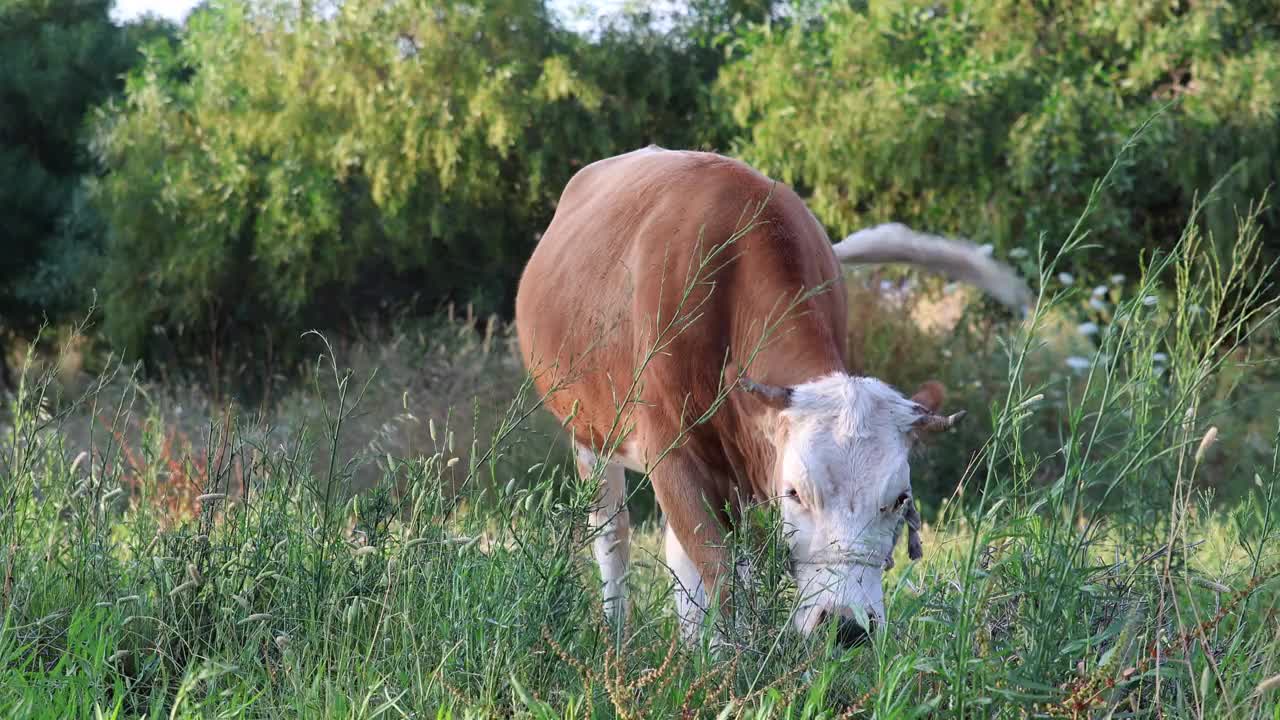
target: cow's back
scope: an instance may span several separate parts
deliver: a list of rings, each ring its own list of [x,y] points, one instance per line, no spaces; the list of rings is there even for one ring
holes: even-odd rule
[[[832,282],[834,287],[806,303],[750,368],[756,380],[780,384],[798,383],[843,367],[846,300],[837,262],[825,233],[795,193],[740,162],[714,154],[666,150],[650,147],[590,164],[574,176],[564,190],[553,219],[528,261],[517,292],[516,319],[521,350],[539,393],[547,394],[547,407],[562,420],[574,413],[572,429],[579,443],[595,446],[617,434],[618,425],[638,422],[649,435],[671,436],[679,425],[703,412],[715,394],[724,360],[745,363],[771,311],[776,315],[798,291]],[[642,404],[625,404],[637,376]]]

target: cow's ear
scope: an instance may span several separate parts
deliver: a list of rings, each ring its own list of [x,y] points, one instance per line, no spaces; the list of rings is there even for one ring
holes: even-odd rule
[[[912,397],[912,401],[930,414],[935,414],[940,410],[945,400],[945,388],[941,383],[935,380],[929,380],[922,384]]]
[[[725,374],[725,380],[767,406],[779,411],[787,409],[791,405],[793,392],[790,387],[772,385],[755,381],[744,374],[740,374],[736,364],[731,362],[726,365]]]
[[[918,431],[939,432],[951,429],[967,415],[966,411],[962,410],[948,416],[943,416],[938,414],[945,400],[945,389],[941,383],[932,380],[923,383],[911,399],[916,407],[917,416],[912,428]]]

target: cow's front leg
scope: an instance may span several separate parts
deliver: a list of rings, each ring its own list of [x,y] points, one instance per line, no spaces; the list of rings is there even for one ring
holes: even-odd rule
[[[655,494],[666,519],[665,547],[664,552],[666,563],[673,574],[676,612],[680,622],[682,636],[690,642],[700,635],[713,605],[718,605],[722,617],[731,616],[730,597],[726,564],[728,556],[721,526],[709,510],[708,500],[699,489],[701,482],[695,482],[695,476],[674,471],[679,465],[673,463],[671,467],[651,474]],[[718,645],[723,638],[718,630],[713,637],[713,644]]]
[[[707,596],[701,574],[668,523],[665,531],[664,548],[665,561],[673,576],[673,591],[676,614],[679,621],[681,636],[687,643],[696,641],[701,631],[707,610]]]

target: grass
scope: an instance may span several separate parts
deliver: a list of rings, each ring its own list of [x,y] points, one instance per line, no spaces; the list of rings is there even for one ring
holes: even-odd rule
[[[1257,225],[1245,215],[1232,256],[1220,259],[1190,225],[1175,248],[1152,259],[1131,293],[1117,302],[1084,372],[1059,376],[1044,371],[1049,323],[1077,301],[1068,287],[1012,333],[989,334],[1000,373],[968,398],[987,397],[985,424],[964,453],[945,439],[927,452],[961,457],[950,494],[939,498],[924,536],[926,558],[914,564],[902,556],[885,581],[890,624],[867,645],[841,652],[828,636],[806,643],[785,629],[791,598],[767,508],[752,511],[760,532],[733,537],[734,551],[756,554],[762,586],[733,605],[742,618],[731,650],[718,653],[678,643],[655,522],[638,528],[631,580],[632,614],[625,629],[605,627],[586,528],[594,481],[576,478],[543,431],[536,397],[518,380],[510,404],[486,415],[473,407],[446,424],[443,413],[411,414],[408,391],[401,397],[402,442],[369,437],[361,413],[395,395],[341,366],[338,350],[326,347],[309,400],[281,426],[229,409],[210,413],[203,435],[177,433],[139,384],[125,377],[87,387],[76,399],[59,399],[55,372],[24,371],[0,451],[0,712],[6,717],[531,717],[772,717],[1280,717],[1280,566],[1280,444],[1274,407],[1262,414],[1267,452],[1230,467],[1246,488],[1224,503],[1199,480],[1231,437],[1258,432],[1258,413],[1242,419],[1222,413],[1260,372],[1239,354],[1274,331],[1275,302],[1257,283]],[[461,349],[458,373],[488,368]],[[1041,268],[1041,287],[1052,287],[1052,264]]]

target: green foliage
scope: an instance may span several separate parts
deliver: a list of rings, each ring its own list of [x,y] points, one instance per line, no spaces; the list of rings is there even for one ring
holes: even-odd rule
[[[177,53],[155,52],[132,78],[122,107],[105,115],[97,143],[110,173],[95,186],[95,197],[114,229],[106,257],[105,302],[109,332],[137,353],[152,325],[214,327],[212,341],[232,330],[251,336],[262,317],[272,317],[296,333],[302,310],[340,315],[353,292],[393,292],[383,284],[406,283],[435,298],[468,290],[491,295],[510,283],[518,263],[506,254],[525,250],[533,238],[511,236],[530,225],[528,214],[545,201],[548,155],[535,129],[550,124],[561,104],[598,106],[598,91],[577,79],[558,51],[559,37],[539,3],[513,0],[482,14],[469,5],[348,3],[332,18],[298,11],[296,5],[227,3],[195,13]]]
[[[717,98],[743,132],[737,152],[779,178],[807,190],[818,218],[842,234],[874,222],[897,220],[994,244],[998,250],[1034,250],[1042,235],[1051,253],[1062,246],[1086,197],[1133,130],[1157,115],[1100,200],[1091,224],[1100,252],[1089,254],[1089,265],[1062,269],[1104,276],[1117,271],[1135,275],[1142,252],[1169,246],[1198,191],[1203,193],[1239,161],[1238,171],[1221,189],[1221,201],[1206,208],[1207,225],[1220,238],[1230,237],[1235,215],[1267,187],[1280,164],[1280,47],[1274,3],[1093,2],[1063,3],[913,1],[902,3],[827,3],[787,29],[761,25],[741,40],[736,60],[719,75]],[[1274,235],[1277,217],[1272,211],[1265,224]]]
[[[714,63],[701,49],[702,71],[690,75],[686,57],[696,50],[641,22],[614,26],[590,41],[555,26],[541,0],[503,0],[499,2],[347,2],[332,16],[298,10],[294,3],[228,2],[196,12],[176,53],[157,48],[131,77],[125,99],[103,112],[95,145],[110,173],[95,183],[94,199],[113,227],[103,281],[107,332],[135,354],[156,356],[151,328],[167,328],[179,354],[225,343],[288,346],[306,326],[334,328],[391,302],[474,301],[481,312],[507,308],[520,269],[570,175],[590,161],[653,141],[694,145]]]
[[[96,167],[79,142],[86,111],[123,87],[122,74],[140,58],[136,46],[150,38],[166,36],[172,30],[164,24],[150,21],[118,27],[109,20],[110,0],[8,0],[0,5],[0,248],[0,333],[11,331],[29,333],[45,319],[58,320],[67,313],[83,312],[89,305],[97,254],[101,251],[102,221],[85,201],[80,179]]]

